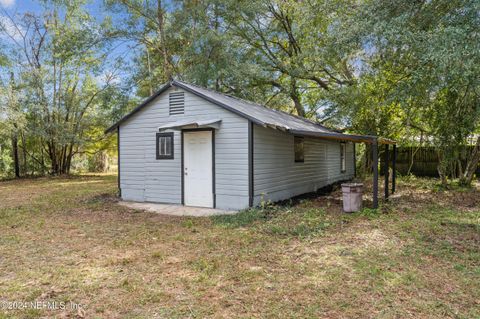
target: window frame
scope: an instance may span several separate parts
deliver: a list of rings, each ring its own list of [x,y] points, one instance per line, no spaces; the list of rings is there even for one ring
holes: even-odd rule
[[[156,158],[157,160],[170,159],[174,159],[174,133],[172,132],[168,132],[170,133],[156,133]],[[167,137],[171,139],[171,154],[167,155],[161,155],[159,151],[160,151],[159,146],[160,138],[162,137]]]
[[[305,161],[305,140],[303,136],[294,136],[294,148],[294,162],[297,163],[304,163]],[[296,148],[297,140],[301,140],[302,148],[302,159],[297,159],[297,152]]]
[[[340,169],[341,173],[345,173],[346,171],[346,155],[347,151],[346,142],[341,142],[340,145]]]

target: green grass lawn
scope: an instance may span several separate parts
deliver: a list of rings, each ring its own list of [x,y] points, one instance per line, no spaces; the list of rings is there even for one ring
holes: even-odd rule
[[[81,309],[4,309],[0,309],[0,318],[74,317],[97,318],[202,318],[206,317],[317,318],[480,318],[480,193],[479,189],[440,190],[432,179],[401,179],[398,186],[399,192],[377,211],[369,209],[353,214],[342,214],[338,192],[283,207],[269,206],[262,209],[244,211],[237,215],[206,218],[179,218],[131,210],[116,204],[116,180],[114,176],[82,176],[69,178],[43,178],[0,183],[0,301],[15,302],[49,301],[81,303]]]

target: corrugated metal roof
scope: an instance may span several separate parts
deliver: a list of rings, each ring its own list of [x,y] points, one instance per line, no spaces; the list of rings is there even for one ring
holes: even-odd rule
[[[207,120],[182,120],[174,122],[167,123],[158,127],[158,131],[169,129],[179,129],[192,126],[196,128],[203,127],[207,127],[218,128],[222,120],[220,119],[209,119]]]
[[[310,120],[281,111],[271,109],[265,106],[228,95],[192,84],[177,80],[171,80],[158,91],[105,131],[107,133],[111,132],[130,117],[142,109],[162,93],[172,86],[176,86],[205,99],[215,104],[246,118],[259,125],[288,132],[294,134],[319,137],[338,140],[347,140],[355,142],[362,142],[371,143],[378,140],[379,143],[394,143],[396,142],[384,139],[378,139],[374,136],[345,134],[336,132]]]
[[[204,96],[228,106],[256,120],[260,124],[283,130],[299,130],[317,132],[330,133],[334,132],[325,127],[310,120],[280,111],[269,108],[265,106],[231,96],[198,86],[174,79],[173,84],[181,87],[190,91],[194,91]]]

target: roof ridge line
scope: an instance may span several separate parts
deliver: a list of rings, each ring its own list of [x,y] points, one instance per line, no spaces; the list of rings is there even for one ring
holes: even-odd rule
[[[200,85],[183,81],[179,80],[173,79],[173,82],[177,81],[178,82],[185,84],[194,86],[203,89],[207,90],[213,93],[220,94],[227,97],[244,102],[244,103],[251,104],[264,108],[271,110],[278,113],[283,113],[283,114],[291,116],[308,123],[311,124],[316,125],[327,130],[333,131],[333,129],[327,127],[319,123],[301,116],[293,114],[280,110],[274,109],[258,103],[240,98],[232,95],[214,90],[207,87],[200,86]]]
[[[226,93],[220,92],[210,88],[201,86],[199,85],[183,81],[179,81],[175,80],[175,81],[190,85],[195,86],[199,88],[207,90],[214,93],[223,95],[227,97],[241,101],[249,104],[253,104],[263,108],[272,109],[270,108],[269,108],[264,105],[251,101],[240,98]]]

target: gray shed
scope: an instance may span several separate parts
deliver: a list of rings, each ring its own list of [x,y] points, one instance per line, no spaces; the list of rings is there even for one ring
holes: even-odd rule
[[[224,209],[241,209],[258,205],[263,201],[279,201],[316,190],[336,182],[353,179],[355,172],[355,153],[354,142],[371,141],[371,137],[344,134],[332,131],[321,125],[305,119],[178,80],[171,80],[153,95],[108,129],[107,133],[117,130],[118,135],[119,173],[119,191],[123,200],[177,204]]]

